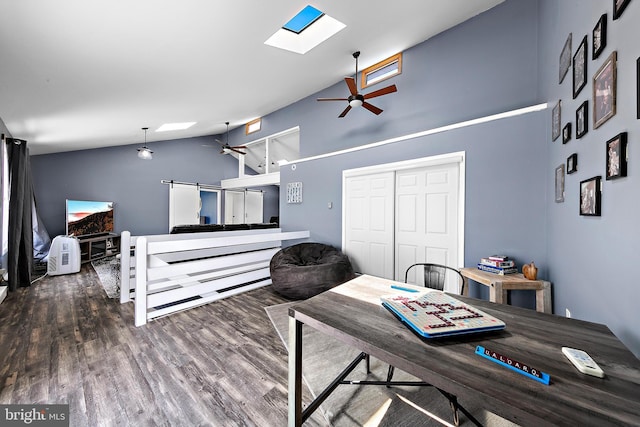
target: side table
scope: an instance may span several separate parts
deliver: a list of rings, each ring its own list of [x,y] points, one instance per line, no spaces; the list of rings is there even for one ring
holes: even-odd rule
[[[490,288],[490,301],[503,304],[507,302],[507,293],[511,290],[535,290],[536,294],[536,311],[552,314],[551,286],[550,282],[542,280],[531,280],[527,279],[520,273],[501,275],[487,272],[474,268],[460,268],[461,274],[466,278],[477,282]],[[468,289],[467,285],[464,289]]]

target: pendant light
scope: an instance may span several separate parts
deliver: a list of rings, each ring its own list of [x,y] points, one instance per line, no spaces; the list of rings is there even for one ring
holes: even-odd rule
[[[144,132],[145,137],[144,138],[144,143],[143,147],[137,149],[139,158],[145,160],[151,160],[153,151],[152,151],[146,146],[147,134],[148,127],[143,127],[142,129]]]

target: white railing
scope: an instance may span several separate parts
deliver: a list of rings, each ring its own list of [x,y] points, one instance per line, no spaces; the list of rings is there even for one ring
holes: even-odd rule
[[[269,265],[271,258],[280,248],[283,240],[308,239],[310,231],[283,232],[279,229],[248,230],[142,236],[133,237],[126,231],[121,233],[121,303],[135,300],[135,325],[140,326],[154,318],[201,305],[229,296],[271,284]]]

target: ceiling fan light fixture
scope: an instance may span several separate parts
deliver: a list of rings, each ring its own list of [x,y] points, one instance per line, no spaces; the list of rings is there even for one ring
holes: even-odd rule
[[[143,147],[137,149],[138,153],[137,155],[139,159],[146,160],[150,160],[154,157],[152,155],[153,151],[150,150],[146,145],[146,138],[148,127],[143,127],[142,130],[143,130],[145,135],[144,139],[144,143]]]
[[[360,97],[350,97],[349,102],[348,100],[349,105],[353,108],[361,107],[363,104],[363,99]]]

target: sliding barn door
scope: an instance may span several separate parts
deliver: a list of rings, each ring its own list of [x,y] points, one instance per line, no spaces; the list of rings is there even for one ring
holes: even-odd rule
[[[393,244],[394,234],[393,204],[394,200],[394,172],[389,172],[345,178],[345,241],[344,250],[352,262],[355,271],[393,280],[394,268]]]
[[[408,170],[398,171],[396,177],[396,189],[395,204],[396,214],[395,239],[396,277],[403,282],[407,267],[417,262],[426,262],[442,264],[457,268],[461,266],[458,259],[459,171],[459,163],[450,163],[441,165]],[[422,285],[422,270],[414,268],[408,279],[410,283]],[[445,285],[445,290],[455,291],[457,283],[453,280]]]
[[[169,219],[169,232],[175,225],[182,225],[199,224],[200,220],[200,210],[201,206],[200,197],[200,191],[198,185],[186,185],[173,183],[169,185],[169,202],[170,206]]]

